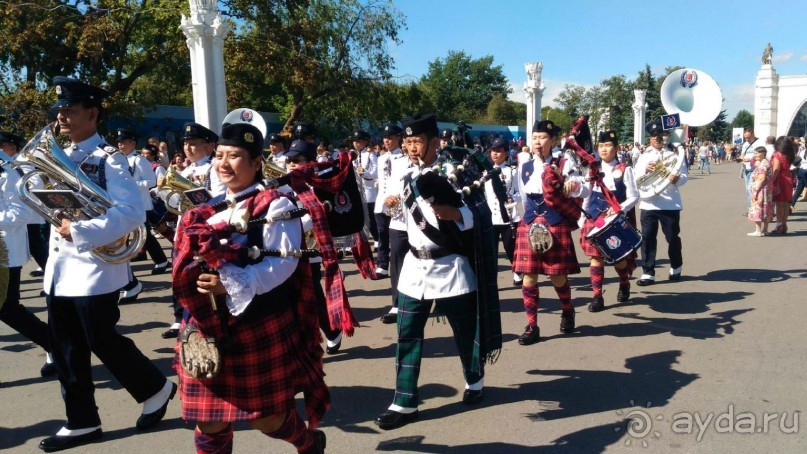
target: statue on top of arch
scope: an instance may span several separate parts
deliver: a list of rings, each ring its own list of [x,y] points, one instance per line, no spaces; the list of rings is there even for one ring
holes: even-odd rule
[[[769,42],[763,52],[761,60],[762,60],[762,64],[770,64],[772,63],[772,59],[773,49],[770,43]]]

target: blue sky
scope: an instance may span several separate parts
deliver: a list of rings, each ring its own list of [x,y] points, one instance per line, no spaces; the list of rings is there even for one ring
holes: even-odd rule
[[[753,110],[754,78],[761,64],[760,57],[768,41],[774,49],[774,66],[780,76],[807,74],[807,4],[804,0],[734,1],[682,0],[667,2],[628,0],[609,2],[602,1],[488,0],[395,0],[396,6],[407,16],[407,29],[401,33],[403,44],[389,48],[396,61],[397,76],[418,78],[427,72],[429,61],[447,56],[449,50],[463,50],[475,57],[493,54],[495,64],[501,65],[514,89],[511,99],[523,101],[524,66],[525,62],[542,61],[544,65],[542,74],[545,87],[542,105],[555,105],[554,99],[566,84],[591,86],[612,75],[623,74],[632,80],[647,62],[657,76],[666,66],[681,65],[701,70],[715,78],[722,90],[729,122],[740,109]]]

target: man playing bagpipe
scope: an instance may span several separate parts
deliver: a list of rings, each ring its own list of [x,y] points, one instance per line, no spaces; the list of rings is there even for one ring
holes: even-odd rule
[[[501,347],[501,333],[498,296],[495,280],[495,239],[483,190],[468,194],[466,202],[435,166],[437,162],[438,129],[435,117],[430,114],[407,117],[402,122],[407,149],[419,157],[420,167],[406,178],[401,198],[406,221],[409,247],[398,283],[398,345],[396,355],[396,389],[392,405],[375,422],[381,429],[393,429],[417,419],[419,401],[417,385],[421,360],[425,325],[434,304],[436,314],[445,316],[451,326],[458,349],[465,380],[464,404],[477,404],[482,398],[484,363],[495,360]]]
[[[216,152],[215,169],[227,189],[225,203],[218,196],[211,204],[191,209],[183,215],[175,245],[174,289],[179,301],[191,315],[184,325],[177,348],[183,419],[197,421],[194,442],[198,453],[232,453],[233,421],[248,420],[252,427],[271,437],[288,441],[300,452],[324,453],[325,435],[316,428],[330,401],[324,378],[318,321],[309,264],[303,252],[303,228],[297,214],[301,213],[291,197],[260,186],[262,133],[251,124],[238,123],[224,126]],[[355,323],[344,300],[329,308],[332,323],[351,334]],[[329,245],[325,250],[326,286],[334,282],[345,292],[337,273],[335,282],[329,267],[335,261],[335,253]],[[304,393],[308,427],[295,409],[295,394]],[[316,230],[324,221],[324,210],[320,204],[312,217]],[[296,192],[314,196],[292,177],[290,185]]]
[[[593,164],[597,169],[599,181],[586,183],[590,192],[583,202],[583,208],[591,218],[585,216],[581,231],[581,246],[584,252],[590,259],[590,271],[593,299],[587,308],[591,312],[599,312],[605,308],[603,295],[604,263],[602,254],[587,236],[596,226],[595,222],[600,219],[599,224],[606,218],[615,215],[615,210],[609,204],[608,199],[600,185],[604,185],[611,194],[616,197],[622,212],[626,214],[627,221],[635,228],[636,222],[634,208],[639,199],[639,195],[632,167],[626,163],[620,163],[617,158],[618,137],[615,131],[610,130],[599,133],[598,153],[602,162]],[[620,280],[619,290],[616,298],[617,302],[627,302],[630,296],[630,286],[629,279],[636,266],[634,251],[627,257],[613,264]]]
[[[535,122],[532,132],[532,148],[534,159],[523,164],[520,168],[518,179],[524,211],[517,233],[514,272],[524,274],[522,292],[527,319],[526,329],[519,339],[519,345],[530,345],[540,341],[540,331],[536,321],[539,302],[538,274],[548,275],[561,302],[562,310],[560,330],[565,333],[573,332],[575,324],[575,313],[571,301],[571,290],[567,275],[580,273],[571,233],[579,218],[581,212],[570,197],[582,197],[584,189],[579,177],[574,176],[576,163],[569,159],[557,159],[552,156],[552,150],[556,145],[560,130],[551,120]]]

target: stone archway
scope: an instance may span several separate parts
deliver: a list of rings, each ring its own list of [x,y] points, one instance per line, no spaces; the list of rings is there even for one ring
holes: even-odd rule
[[[757,137],[789,135],[800,136],[807,134],[807,75],[787,76],[779,76],[771,63],[764,63],[756,75],[755,85],[754,128]]]

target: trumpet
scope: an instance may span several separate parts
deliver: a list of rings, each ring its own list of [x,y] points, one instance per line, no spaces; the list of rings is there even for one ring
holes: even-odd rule
[[[162,182],[158,187],[158,192],[164,197],[166,209],[173,214],[180,215],[194,206],[183,193],[186,191],[200,187],[192,181],[184,177],[176,170],[175,166],[171,165],[168,169]],[[179,200],[178,204],[172,205],[170,202],[174,196],[178,196]]]
[[[32,166],[32,170],[20,178],[16,188],[22,201],[54,226],[61,227],[63,218],[74,222],[89,219],[104,215],[114,204],[109,198],[107,192],[84,174],[79,168],[66,154],[55,140],[53,123],[42,129],[21,151],[12,164],[13,167]],[[146,228],[142,225],[130,233],[107,245],[96,248],[91,251],[92,255],[108,263],[118,264],[127,262],[144,246],[146,238]],[[54,189],[70,190],[80,204],[80,208],[60,208],[52,209],[31,194],[28,181],[35,177],[49,180]]]

